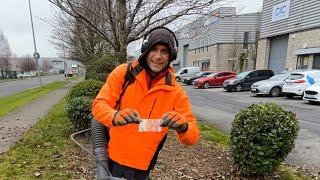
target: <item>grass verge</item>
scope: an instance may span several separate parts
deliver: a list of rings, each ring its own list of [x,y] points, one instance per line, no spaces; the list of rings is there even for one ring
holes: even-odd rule
[[[312,178],[307,176],[303,173],[296,170],[288,166],[281,165],[278,170],[278,173],[281,178],[281,179],[288,180],[311,180]]]
[[[220,132],[213,127],[211,126],[209,126],[203,123],[199,123],[199,127],[201,134],[206,140],[214,142],[220,145],[222,145],[222,147],[228,147],[230,143],[230,139],[229,135],[226,135]],[[277,172],[281,179],[288,180],[305,180],[312,179],[303,173],[298,171],[293,168],[289,167],[290,166],[281,165],[278,170],[278,172]]]
[[[203,123],[199,123],[199,127],[201,134],[206,140],[215,142],[216,143],[223,146],[224,147],[228,147],[230,142],[230,140],[229,136],[222,133],[217,130],[213,127],[211,127]]]
[[[68,80],[77,81],[78,81],[85,78],[84,75],[80,74],[76,74],[71,77],[68,77]]]
[[[33,179],[37,178],[44,179],[71,179],[71,175],[66,170],[68,163],[68,159],[67,154],[70,147],[70,142],[69,137],[71,125],[69,120],[66,115],[64,109],[66,101],[64,99],[52,108],[53,109],[32,128],[28,132],[23,135],[22,139],[15,144],[0,160],[0,179]]]
[[[0,117],[2,117],[8,113],[38,98],[50,92],[60,88],[64,86],[66,82],[62,81],[58,82],[54,82],[44,86],[42,88],[40,87],[31,89],[18,93],[14,95],[8,96],[0,99]]]

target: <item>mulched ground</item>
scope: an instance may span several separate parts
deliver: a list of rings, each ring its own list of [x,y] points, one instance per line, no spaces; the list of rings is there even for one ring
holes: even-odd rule
[[[255,178],[244,178],[239,176],[235,173],[232,173],[233,170],[228,150],[212,142],[207,141],[201,137],[199,143],[193,146],[186,146],[180,143],[173,132],[170,132],[167,140],[163,149],[160,153],[155,169],[151,173],[151,179],[167,180],[192,179],[230,179],[234,180],[243,179],[257,179]],[[93,158],[85,152],[75,145],[70,150],[70,162],[67,169],[75,178],[94,179],[95,171]],[[78,138],[79,142],[91,151],[91,138],[88,134]],[[264,179],[281,179],[276,175],[275,175]]]

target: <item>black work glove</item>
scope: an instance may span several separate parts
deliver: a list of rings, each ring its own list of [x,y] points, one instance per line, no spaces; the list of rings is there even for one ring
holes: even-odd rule
[[[179,134],[186,132],[188,129],[188,125],[187,121],[184,116],[180,113],[172,111],[167,113],[163,116],[163,117],[160,123],[160,126],[164,127],[168,127],[168,128],[176,130]]]
[[[134,123],[139,124],[141,120],[137,111],[133,109],[127,108],[120,111],[119,111],[114,115],[112,123],[114,124],[112,125],[118,126],[125,125],[130,123]]]

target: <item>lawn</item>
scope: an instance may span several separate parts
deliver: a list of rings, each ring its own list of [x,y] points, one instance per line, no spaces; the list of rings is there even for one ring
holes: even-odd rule
[[[62,81],[58,82],[54,82],[46,85],[45,86],[31,89],[9,96],[2,98],[0,98],[0,117],[2,117],[8,113],[26,104],[31,102],[36,99],[57,89],[62,88],[65,84],[67,82]]]
[[[71,124],[64,111],[65,99],[63,99],[60,103],[56,104],[50,112],[43,118],[31,129],[27,133],[23,135],[22,139],[15,144],[0,160],[0,179],[33,179],[37,177],[43,179],[70,179],[71,177],[69,173],[67,173],[66,168],[68,164],[68,150],[70,147],[70,142],[69,137]]]

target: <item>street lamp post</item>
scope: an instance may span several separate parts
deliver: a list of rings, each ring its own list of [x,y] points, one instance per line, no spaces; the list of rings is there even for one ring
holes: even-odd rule
[[[42,87],[42,83],[40,74],[40,70],[38,69],[40,69],[39,62],[40,55],[37,51],[35,37],[33,22],[33,19],[32,15],[31,6],[30,0],[28,0],[29,4],[29,8],[30,14],[31,24],[33,37],[34,51],[33,56],[36,61],[37,65],[37,72],[40,84],[41,88]]]

